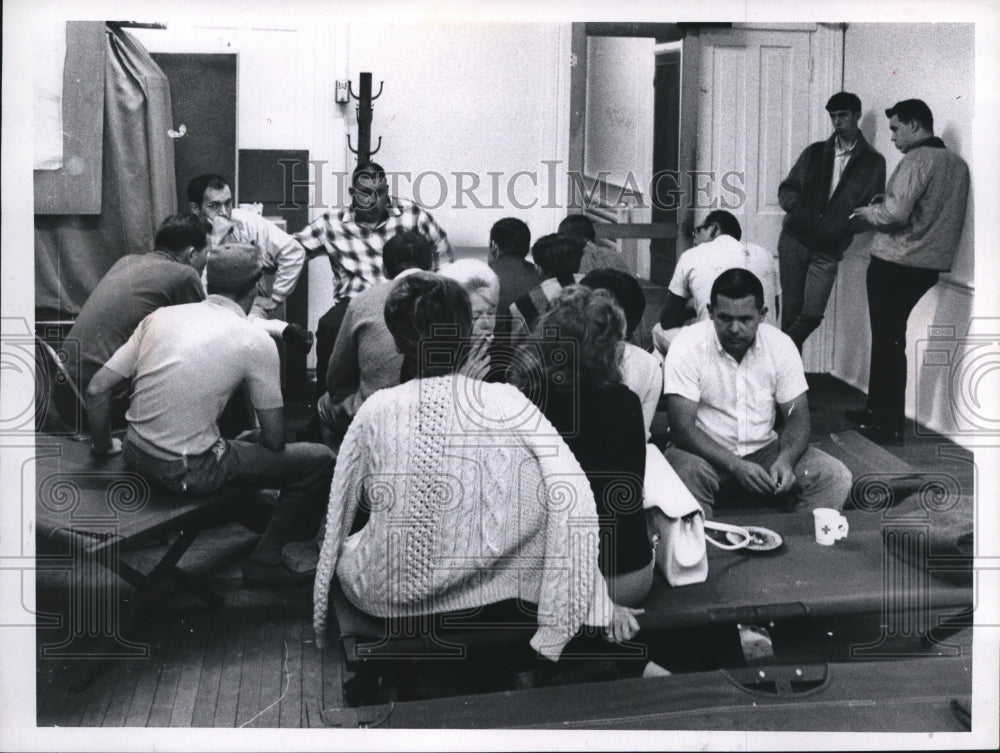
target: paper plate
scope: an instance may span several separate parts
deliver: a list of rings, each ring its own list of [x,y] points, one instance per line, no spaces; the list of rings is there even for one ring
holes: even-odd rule
[[[782,536],[776,532],[767,528],[756,526],[743,526],[751,535],[750,541],[744,549],[757,552],[770,552],[775,550],[782,546],[783,542]],[[726,539],[733,544],[737,544],[743,541],[744,537],[735,532],[727,532]]]

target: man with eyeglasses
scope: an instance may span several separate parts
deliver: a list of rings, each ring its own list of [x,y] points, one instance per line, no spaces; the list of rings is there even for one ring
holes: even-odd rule
[[[804,150],[777,191],[779,204],[786,214],[778,244],[783,305],[781,329],[792,338],[800,352],[806,339],[822,322],[839,264],[855,233],[871,229],[853,215],[854,208],[867,204],[884,190],[886,169],[884,157],[867,143],[858,126],[861,115],[861,100],[850,92],[839,92],[830,98],[826,106],[834,132],[827,140],[812,144]]]
[[[765,293],[765,307],[764,321],[777,326],[779,297],[781,293],[777,264],[772,253],[755,244],[742,242],[742,229],[737,218],[726,210],[714,210],[693,230],[694,247],[683,253],[678,260],[658,322],[653,329],[653,342],[660,354],[666,353],[672,340],[684,325],[710,318],[709,305],[712,286],[719,274],[730,268],[742,268],[751,271],[762,283]]]
[[[295,289],[305,262],[305,251],[294,238],[268,219],[248,209],[234,208],[232,190],[227,179],[217,174],[207,173],[190,180],[187,190],[191,211],[207,219],[213,225],[210,237],[212,247],[224,244],[250,244],[260,248],[265,273],[273,274],[274,278],[269,291],[260,285],[251,313],[262,319],[280,318],[279,307]]]

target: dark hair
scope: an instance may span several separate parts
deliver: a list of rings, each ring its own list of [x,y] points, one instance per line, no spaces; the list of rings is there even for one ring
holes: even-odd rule
[[[388,279],[393,279],[401,272],[409,268],[415,268],[423,270],[429,270],[433,267],[434,255],[434,249],[430,242],[418,232],[401,230],[385,242],[382,252],[383,272]]]
[[[856,114],[861,112],[861,102],[858,96],[849,92],[841,91],[831,96],[826,105],[825,109],[831,113],[839,111],[849,111]]]
[[[532,248],[533,257],[535,262],[546,276],[557,276],[561,274],[576,274],[579,270],[586,242],[582,238],[561,234],[549,234],[537,240]]]
[[[616,269],[607,268],[591,270],[579,283],[593,289],[602,289],[610,292],[619,306],[623,309],[626,321],[626,339],[630,338],[640,323],[645,310],[646,300],[642,287],[636,278],[630,274]]]
[[[199,251],[208,246],[208,237],[211,230],[211,224],[205,217],[191,213],[182,213],[168,216],[160,225],[156,232],[154,243],[154,249],[176,254],[182,252],[190,246]]]
[[[402,378],[441,376],[455,372],[462,364],[465,349],[472,327],[471,302],[466,291],[458,282],[433,273],[421,271],[404,276],[393,285],[385,304],[384,319],[398,349],[404,358]]]
[[[518,348],[518,355],[508,369],[508,380],[530,397],[544,393],[545,388],[571,389],[579,385],[602,386],[621,383],[621,346],[625,329],[625,316],[609,291],[591,289],[582,285],[571,285],[562,289],[533,327],[533,337]]]
[[[355,167],[352,174],[351,186],[357,188],[357,178],[363,175],[371,177],[376,183],[384,181],[386,178],[385,170],[379,163],[370,162],[369,163]]]
[[[596,237],[595,227],[591,219],[583,214],[570,214],[560,222],[557,232],[566,235],[583,238],[588,241],[594,241]]]
[[[503,255],[512,255],[521,258],[525,258],[530,250],[530,241],[531,235],[529,227],[522,220],[512,217],[507,217],[499,220],[492,226],[490,233],[490,241],[496,243]]]
[[[190,202],[200,206],[204,199],[204,195],[207,189],[211,188],[215,190],[220,190],[227,187],[231,189],[231,185],[225,177],[219,174],[211,173],[206,173],[193,178],[189,183],[187,187],[187,197]]]
[[[928,105],[920,99],[906,99],[897,103],[885,111],[886,117],[891,119],[895,115],[901,123],[909,124],[915,121],[922,126],[924,130],[933,133],[933,115]]]
[[[707,225],[716,224],[721,234],[728,235],[739,241],[742,236],[742,230],[738,219],[732,214],[725,210],[714,210],[708,214],[704,221],[703,225]]]
[[[718,275],[711,288],[710,299],[711,306],[715,306],[719,295],[733,300],[738,300],[749,296],[753,296],[758,312],[764,308],[764,294],[762,284],[758,277],[748,270],[741,268],[731,268]]]

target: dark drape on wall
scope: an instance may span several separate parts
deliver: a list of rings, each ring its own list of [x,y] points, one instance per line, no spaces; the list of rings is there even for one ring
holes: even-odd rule
[[[151,250],[156,227],[168,215],[176,211],[173,143],[167,132],[172,128],[169,86],[165,75],[135,38],[120,29],[107,28],[104,92],[103,177],[100,215],[68,215],[55,214],[35,215],[35,279],[36,317],[45,319],[74,317],[88,296],[113,263],[125,254]],[[64,85],[72,85],[73,71],[66,70]]]

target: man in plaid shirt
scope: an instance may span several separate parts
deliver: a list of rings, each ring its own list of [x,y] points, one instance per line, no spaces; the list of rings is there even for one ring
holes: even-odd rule
[[[355,168],[349,190],[353,202],[349,207],[324,213],[294,236],[305,249],[309,259],[325,252],[329,258],[334,279],[334,304],[319,320],[316,331],[317,389],[324,393],[329,359],[349,302],[355,295],[385,279],[382,264],[382,249],[388,239],[400,231],[417,231],[435,247],[435,271],[441,261],[454,261],[454,253],[445,233],[429,213],[412,201],[390,197],[384,169],[375,162]]]

